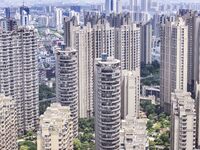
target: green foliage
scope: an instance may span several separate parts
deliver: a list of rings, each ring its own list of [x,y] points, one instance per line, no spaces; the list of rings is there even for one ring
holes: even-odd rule
[[[74,146],[74,150],[81,150],[82,145],[81,147],[82,144],[79,139],[74,139],[74,143],[73,141]]]
[[[93,141],[94,141],[94,119],[84,119],[86,118],[82,119],[83,118],[79,119],[79,138],[74,140],[74,149],[77,150],[95,150],[95,145]]]
[[[146,113],[148,117],[147,126],[148,135],[152,138],[149,142],[149,146],[150,150],[154,150],[156,149],[156,145],[162,146],[166,149],[169,149],[169,138],[170,118],[167,114],[161,112],[160,107],[160,106],[153,105],[150,101],[141,101],[141,106],[142,110]],[[155,140],[152,140],[153,139]]]
[[[154,85],[160,85],[160,65],[157,61],[153,61],[152,64],[147,65],[143,64],[141,64],[141,77],[146,77],[142,79],[141,78],[141,83],[144,85],[149,85],[147,86]]]
[[[49,88],[49,87],[43,84],[39,86],[39,99],[41,100],[55,97],[55,90],[53,88]],[[40,115],[44,113],[46,110],[46,108],[50,106],[51,102],[49,101],[45,102],[41,103],[40,101],[39,110]]]
[[[36,144],[32,142],[27,140],[27,141],[20,142],[19,145],[20,148],[18,149],[23,150],[37,150],[37,148]]]
[[[39,98],[40,100],[45,99],[46,99],[50,98],[55,97],[55,93],[54,95],[55,91],[44,84],[43,84],[39,86]]]

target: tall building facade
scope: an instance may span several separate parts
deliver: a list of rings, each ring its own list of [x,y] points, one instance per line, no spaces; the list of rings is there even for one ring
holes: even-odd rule
[[[28,7],[24,6],[23,6],[21,7],[20,8],[20,25],[23,26],[29,25],[30,21],[30,9]]]
[[[63,12],[61,8],[56,8],[55,11],[55,26],[58,31],[62,30],[63,26]]]
[[[129,14],[126,15],[110,15],[109,17],[103,18],[95,15],[93,16],[89,16],[85,19],[87,23],[83,26],[78,25],[75,17],[71,18],[65,18],[65,23],[64,27],[65,35],[65,40],[66,45],[72,47],[78,51],[78,66],[79,98],[79,117],[83,118],[88,117],[94,116],[94,93],[93,89],[94,85],[93,81],[94,79],[94,58],[101,58],[101,53],[106,53],[110,57],[114,57],[121,61],[121,70],[137,71],[136,70],[140,72],[140,36],[141,38],[140,30],[140,26],[130,23],[130,18]],[[93,20],[98,20],[97,22]]]
[[[117,2],[116,7],[116,11],[117,13],[121,13],[122,11],[122,0],[117,0],[116,4]]]
[[[182,18],[178,18],[177,21],[173,22],[166,22],[161,28],[161,60],[160,65],[161,63],[160,74],[160,82],[161,88],[160,86],[161,94],[161,106],[164,108],[165,112],[170,112],[171,98],[171,92],[174,92],[175,89],[184,90],[182,91],[187,91],[187,75],[188,67],[187,69],[188,61],[188,27],[185,22]]]
[[[1,84],[0,89],[0,93],[2,93],[6,96],[11,96],[15,102],[16,106],[17,122],[18,134],[21,135],[30,130],[35,130],[38,124],[39,110],[38,102],[39,102],[38,92],[39,92],[38,80],[37,59],[37,43],[36,32],[34,28],[26,26],[28,27],[20,27],[16,30],[12,31],[1,31],[0,36],[0,53],[1,51],[0,60],[1,71],[0,74],[0,80]]]
[[[0,149],[3,150],[16,150],[18,149],[17,140],[17,125],[16,118],[17,120],[16,112],[15,103],[12,99],[11,97],[5,97],[4,95],[0,95],[0,120],[1,124],[0,125]]]
[[[57,48],[56,55],[56,96],[58,101],[64,106],[68,106],[70,107],[71,115],[73,123],[73,133],[74,137],[77,137],[78,135],[78,57],[77,50],[76,50],[72,48],[67,48],[64,46],[60,47],[62,48]]]
[[[40,118],[40,122],[39,129],[37,136],[37,149],[39,150],[58,149],[56,150],[60,149],[73,150],[73,124],[70,111],[70,108],[65,106],[61,106],[61,104],[57,103],[53,103],[45,112]]]
[[[117,0],[105,0],[105,9],[106,15],[109,15],[111,13],[116,13],[117,9]]]
[[[136,118],[139,116],[140,100],[140,70],[138,69],[134,71],[122,70],[121,88],[121,117],[122,119],[131,118]]]
[[[102,54],[102,58],[97,59],[95,64],[95,136],[96,150],[103,150],[101,149],[111,150],[116,149],[114,150],[119,150],[120,146],[120,132],[119,134],[120,128],[120,103],[121,99],[120,94],[121,96],[120,82],[121,74],[120,61],[116,59],[112,58],[107,58],[107,54]]]
[[[147,22],[141,25],[141,63],[144,64],[151,64],[152,62],[152,25],[150,20],[149,22]]]
[[[115,33],[115,52],[114,56],[121,61],[121,69],[124,70],[135,70],[140,68],[140,27],[135,24],[130,24],[128,25],[123,25],[119,27],[121,28],[116,28]]]
[[[196,83],[196,88],[195,97],[195,101],[196,115],[196,148],[200,148],[200,131],[199,133],[200,129],[200,84]]]
[[[195,149],[196,131],[196,115],[194,103],[194,99],[191,98],[191,94],[180,90],[176,90],[175,93],[172,93],[172,97],[171,116],[171,149],[173,150],[184,149],[191,150]]]
[[[199,41],[200,37],[199,32],[200,34],[200,17],[196,11],[192,11],[188,10],[186,11],[184,10],[180,10],[179,15],[185,20],[187,25],[188,25],[188,76],[187,74],[188,81],[187,85],[187,90],[192,93],[193,97],[194,96],[195,90],[195,83],[198,82],[199,82],[199,52],[200,46]]]

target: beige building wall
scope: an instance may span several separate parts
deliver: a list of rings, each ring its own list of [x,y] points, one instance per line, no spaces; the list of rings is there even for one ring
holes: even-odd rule
[[[185,92],[182,90],[176,90],[172,95],[171,114],[171,140],[170,145],[171,143],[171,150],[177,150],[182,149],[191,150],[195,149],[196,133],[196,114],[195,110],[194,99],[191,98],[191,93]]]
[[[123,119],[137,117],[139,116],[140,102],[140,74],[139,69],[135,71],[122,70],[121,88],[121,118]]]
[[[171,92],[174,92],[175,89],[179,89],[185,91],[187,91],[187,67],[188,61],[187,57],[188,51],[188,27],[185,22],[182,18],[178,18],[177,21],[173,22],[166,22],[166,24],[162,25],[161,30],[161,66],[160,71],[161,89],[160,87],[161,93],[161,105],[164,109],[166,113],[167,112],[170,113],[171,97]]]
[[[71,115],[70,108],[66,106],[60,106],[62,105],[58,103],[54,103],[49,107],[48,107],[44,114],[41,116],[40,117],[40,123],[38,132],[37,137],[37,149],[40,150],[50,150],[48,149],[55,150],[64,149],[69,150],[73,150],[73,121]]]
[[[0,95],[0,149],[3,150],[16,150],[18,149],[17,140],[17,123],[15,103],[13,99],[10,97],[5,97],[4,95]]]

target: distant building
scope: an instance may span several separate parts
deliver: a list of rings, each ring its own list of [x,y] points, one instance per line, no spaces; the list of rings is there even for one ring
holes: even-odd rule
[[[40,123],[38,132],[37,137],[37,149],[40,150],[50,150],[48,149],[55,150],[60,150],[58,149],[67,150],[73,150],[73,122],[71,117],[70,108],[65,106],[62,106],[58,103],[54,103],[49,107],[48,107],[44,114],[40,117]]]
[[[63,26],[63,12],[61,8],[55,8],[55,26],[58,31],[62,30]]]
[[[107,59],[107,54],[102,54],[102,58],[96,59],[95,68],[95,102],[95,138],[96,150],[100,150],[104,149],[109,150],[119,150],[120,148],[120,119],[121,95],[120,82],[121,74],[120,61],[116,59],[109,57]]]
[[[16,29],[17,29],[17,21],[14,19],[8,19],[4,18],[6,19],[1,19],[0,22],[0,28],[5,31],[12,31]]]
[[[58,102],[60,102],[62,106],[68,106],[70,107],[71,115],[73,123],[73,136],[76,137],[78,136],[78,57],[77,50],[68,47],[66,48],[65,46],[61,46],[61,48],[57,48],[56,53],[56,90],[57,98]]]
[[[10,19],[11,15],[11,11],[9,7],[5,8],[5,15],[6,19]]]
[[[24,6],[20,7],[20,22],[21,26],[24,26],[29,25],[30,21],[30,9],[28,7]]]
[[[171,140],[171,149],[174,150],[183,149],[187,150],[191,150],[195,149],[196,135],[196,114],[195,110],[194,99],[191,98],[191,94],[180,90],[176,90],[172,95],[171,100],[172,98],[171,115]]]
[[[146,126],[147,120],[145,119],[125,119],[127,120],[122,120],[120,134],[120,150],[147,150],[149,146],[147,136]]]
[[[141,24],[141,55],[140,53],[141,57],[141,63],[144,64],[151,64],[152,62],[152,26],[151,21],[148,21],[148,22]]]
[[[9,97],[5,97],[4,95],[0,95],[0,149],[3,150],[16,150],[18,149],[17,140],[17,124],[16,120],[17,118],[16,114],[15,101],[11,100],[13,99]]]
[[[109,15],[111,13],[116,13],[117,9],[117,0],[105,0],[105,9],[106,15]]]

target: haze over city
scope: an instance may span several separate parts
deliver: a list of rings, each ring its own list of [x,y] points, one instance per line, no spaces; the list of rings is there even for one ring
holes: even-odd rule
[[[0,0],[0,150],[159,150],[200,150],[200,0],[190,0]]]

